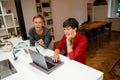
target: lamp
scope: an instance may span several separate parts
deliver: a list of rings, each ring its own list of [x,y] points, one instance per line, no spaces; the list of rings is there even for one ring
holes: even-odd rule
[[[96,6],[103,5],[107,5],[107,1],[105,0],[95,0],[93,5]]]
[[[21,51],[18,49],[28,47],[28,45],[24,42],[19,42],[15,47],[11,41],[12,48],[14,50],[12,51],[14,59],[15,60],[19,59],[18,58],[15,54],[19,51]],[[27,53],[26,49],[23,50]],[[15,50],[16,49],[18,50]]]

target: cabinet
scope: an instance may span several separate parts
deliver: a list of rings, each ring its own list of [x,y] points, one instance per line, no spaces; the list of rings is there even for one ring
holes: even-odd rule
[[[53,22],[52,16],[51,5],[51,0],[36,0],[36,10],[38,14],[40,14],[44,17],[46,26],[49,30],[50,28],[51,34],[53,37],[54,40],[54,35]]]
[[[13,35],[17,35],[18,33],[19,27],[17,26],[15,26],[15,21],[13,13],[6,13],[5,8],[3,8],[2,3],[2,1],[0,1],[0,37],[8,35],[10,36]]]

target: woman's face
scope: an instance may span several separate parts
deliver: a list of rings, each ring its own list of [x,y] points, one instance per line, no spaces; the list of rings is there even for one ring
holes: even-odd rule
[[[76,28],[74,29],[70,27],[65,27],[64,30],[64,34],[67,36],[69,36],[71,33],[76,32]]]
[[[33,21],[33,23],[35,27],[36,30],[37,28],[37,30],[42,28],[43,25],[44,27],[44,20],[43,22],[42,18],[35,18]]]

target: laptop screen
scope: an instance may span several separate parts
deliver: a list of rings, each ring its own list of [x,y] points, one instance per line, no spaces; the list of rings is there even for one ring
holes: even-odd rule
[[[29,49],[28,50],[33,61],[33,63],[30,63],[31,65],[44,72],[48,74],[52,72],[62,65],[64,63],[61,61],[57,62],[59,63],[54,63],[51,58],[47,56],[42,56],[44,55],[40,54],[41,53],[36,50],[35,50],[31,49],[33,50]]]
[[[42,54],[38,53],[35,51],[28,49],[31,57],[33,61],[33,62],[42,67],[46,69],[48,69],[45,58],[44,57]]]

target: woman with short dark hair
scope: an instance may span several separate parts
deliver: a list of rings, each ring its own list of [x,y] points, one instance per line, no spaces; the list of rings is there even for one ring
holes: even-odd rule
[[[54,52],[54,55],[52,56],[51,57],[54,62],[55,62],[59,61],[60,57],[59,56],[60,51],[64,48],[65,48],[66,54],[71,60],[75,60],[81,63],[85,64],[86,60],[86,52],[87,42],[87,38],[79,32],[78,31],[78,25],[79,25],[78,21],[74,18],[71,18],[67,19],[65,22],[64,20],[63,26],[64,30],[64,34],[62,38],[58,44]]]

